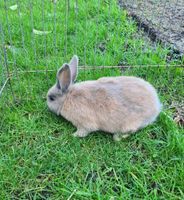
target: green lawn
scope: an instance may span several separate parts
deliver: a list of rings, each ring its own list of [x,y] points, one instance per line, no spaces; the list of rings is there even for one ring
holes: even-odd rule
[[[113,200],[126,199],[171,199],[184,199],[184,132],[181,126],[174,122],[176,111],[181,108],[184,95],[184,72],[182,68],[170,67],[151,67],[150,65],[182,64],[183,60],[170,59],[169,50],[158,44],[153,44],[139,33],[135,23],[128,18],[125,11],[119,10],[115,2],[93,0],[87,1],[78,0],[78,10],[72,0],[70,2],[69,11],[66,12],[68,5],[59,0],[54,4],[50,1],[34,1],[22,0],[15,11],[8,8],[18,1],[0,1],[0,22],[3,27],[0,37],[0,65],[4,66],[3,45],[6,49],[9,69],[14,72],[19,71],[19,75],[14,74],[11,81],[15,102],[12,97],[9,84],[0,100],[0,199],[80,199],[109,199]],[[146,79],[155,86],[164,105],[163,111],[156,122],[127,139],[120,142],[114,142],[111,135],[98,132],[83,139],[75,138],[70,134],[76,130],[70,123],[48,111],[45,97],[48,89],[55,83],[56,69],[65,62],[69,60],[74,53],[80,57],[80,65],[86,65],[86,70],[79,70],[78,81],[98,78],[103,76],[134,75]],[[87,66],[148,65],[145,67],[136,67],[121,71],[117,69],[100,69],[88,70]],[[55,71],[46,73],[21,73],[27,70],[43,70],[50,69]],[[40,35],[33,33],[32,28],[38,30],[52,31],[45,35]],[[4,83],[1,73],[6,73],[5,68],[0,67],[0,84]]]

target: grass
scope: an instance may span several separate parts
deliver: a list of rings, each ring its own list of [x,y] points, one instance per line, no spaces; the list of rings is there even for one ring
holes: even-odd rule
[[[16,102],[12,102],[10,86],[6,88],[0,102],[0,156],[0,199],[184,199],[184,135],[182,127],[173,121],[174,112],[169,106],[174,102],[181,103],[184,97],[183,82],[184,74],[182,68],[166,67],[139,67],[122,71],[126,75],[136,75],[149,81],[157,88],[161,99],[164,105],[164,109],[157,121],[128,139],[118,143],[114,142],[111,135],[99,132],[95,133],[84,139],[75,138],[70,134],[76,130],[69,122],[49,112],[46,105],[45,98],[48,88],[55,82],[55,73],[23,73],[17,77],[13,75],[11,83]],[[44,28],[43,24],[42,1],[20,1],[20,16],[17,10],[13,11],[9,9],[9,5],[15,5],[16,1],[8,1],[6,5],[8,20],[11,25],[8,29],[4,2],[0,2],[0,17],[2,21],[4,35],[1,39],[1,47],[5,45],[7,53],[8,65],[10,69],[19,71],[45,69],[55,69],[68,60],[75,53],[79,55],[81,65],[116,65],[120,64],[131,65],[138,65],[167,64],[169,51],[158,44],[153,45],[137,32],[136,24],[128,18],[125,11],[119,10],[115,2],[110,4],[106,1],[100,3],[100,7],[97,0],[92,0],[87,3],[78,0],[78,13],[75,12],[73,0],[71,1],[70,12],[65,14],[67,5],[58,0],[56,6],[51,2],[44,3]],[[101,69],[89,70],[80,71],[78,81],[89,79],[96,79],[102,76],[116,76],[122,73],[119,69]],[[52,31],[52,33],[45,35],[32,35],[32,29]],[[33,26],[31,25],[30,6],[33,5]],[[172,59],[169,63],[176,64],[184,62]],[[0,63],[4,61],[4,56],[1,57]],[[1,73],[5,72],[5,68],[1,68]],[[56,12],[56,18],[53,13],[54,8]],[[66,27],[66,14],[68,22]],[[56,26],[53,24],[56,19]],[[1,79],[2,84],[5,79]]]

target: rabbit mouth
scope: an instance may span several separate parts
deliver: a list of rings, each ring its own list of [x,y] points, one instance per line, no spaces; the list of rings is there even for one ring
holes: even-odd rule
[[[57,110],[55,106],[51,105],[47,100],[47,105],[50,111],[57,114]]]
[[[60,115],[63,105],[60,105],[56,113],[58,116]]]

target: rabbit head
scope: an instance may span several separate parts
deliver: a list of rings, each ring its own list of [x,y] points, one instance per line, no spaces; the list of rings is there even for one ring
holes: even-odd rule
[[[56,80],[57,78],[55,85],[50,88],[47,94],[47,104],[50,110],[58,115],[62,107],[67,94],[70,88],[76,79],[77,75],[78,61],[78,57],[75,55],[74,55],[68,65],[66,62],[59,70],[58,69]]]

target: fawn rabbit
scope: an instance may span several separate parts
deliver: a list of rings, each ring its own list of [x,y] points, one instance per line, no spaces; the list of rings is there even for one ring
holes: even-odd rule
[[[75,54],[69,64],[64,63],[57,73],[57,81],[55,85],[49,89],[47,96],[47,103],[50,110],[58,115],[61,115],[68,120],[75,126],[77,127],[77,131],[72,135],[79,137],[85,137],[91,132],[99,130],[112,133],[114,140],[118,141],[129,136],[131,134],[155,121],[161,110],[161,104],[157,95],[157,93],[153,86],[147,82],[139,78],[129,76],[109,77],[104,77],[94,81],[86,81],[78,83],[74,83],[78,72],[78,58]]]

